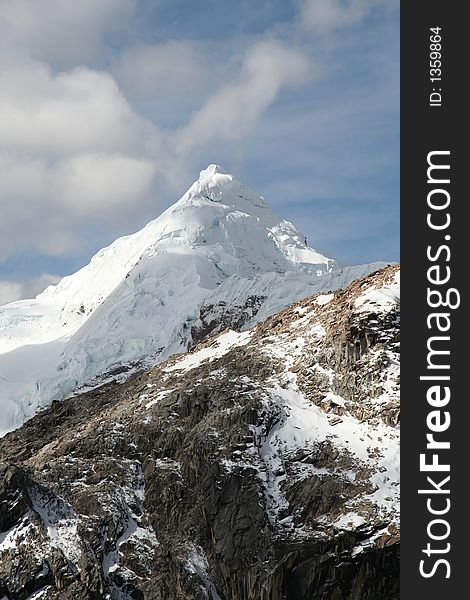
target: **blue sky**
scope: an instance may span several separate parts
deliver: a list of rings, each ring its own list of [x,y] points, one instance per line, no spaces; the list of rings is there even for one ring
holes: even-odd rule
[[[60,0],[0,0],[0,129],[0,302],[36,294],[41,288],[84,265],[97,250],[120,235],[135,231],[179,198],[206,165],[214,161],[264,196],[273,209],[307,235],[310,245],[345,264],[399,259],[399,14],[396,0],[200,0],[83,0],[79,3],[65,3]]]

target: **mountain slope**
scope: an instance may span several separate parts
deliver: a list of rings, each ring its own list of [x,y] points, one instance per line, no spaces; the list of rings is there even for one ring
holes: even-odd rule
[[[20,301],[0,308],[0,401],[3,416],[0,421],[0,435],[24,422],[40,406],[74,392],[85,384],[95,385],[111,374],[127,371],[144,360],[148,366],[186,349],[204,337],[228,326],[235,328],[248,327],[296,300],[318,291],[342,288],[357,277],[378,268],[379,264],[338,269],[336,263],[307,246],[303,236],[290,224],[272,213],[263,199],[212,164],[179,201],[137,233],[120,239],[98,253],[86,267],[48,288],[34,300]]]
[[[398,596],[398,561],[399,273],[397,267],[389,267],[352,283],[345,291],[305,298],[246,332],[227,331],[122,384],[112,383],[51,406],[0,441],[0,593],[14,600],[33,595],[41,600],[96,599],[203,600],[396,600]]]

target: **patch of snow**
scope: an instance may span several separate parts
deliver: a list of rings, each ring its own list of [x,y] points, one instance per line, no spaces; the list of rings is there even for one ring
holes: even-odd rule
[[[307,400],[298,390],[295,373],[286,373],[289,386],[281,387],[277,384],[268,391],[272,402],[281,407],[281,416],[277,424],[271,430],[268,437],[261,446],[260,455],[268,468],[266,477],[268,510],[272,519],[276,520],[279,510],[288,505],[280,486],[286,477],[283,466],[283,457],[292,456],[300,449],[306,449],[329,439],[339,449],[372,471],[370,482],[377,490],[365,497],[377,505],[384,515],[399,514],[399,445],[397,432],[384,424],[379,424],[373,428],[349,415],[343,415],[340,420],[330,423],[328,416],[318,407]],[[336,400],[344,400],[338,396]],[[255,434],[260,435],[259,429]]]
[[[3,552],[17,548],[19,540],[23,539],[33,527],[33,526],[30,520],[30,515],[28,514],[23,517],[23,518],[18,525],[11,528],[8,531],[0,533],[0,552]]]
[[[282,334],[267,339],[261,350],[269,355],[282,360],[286,368],[290,368],[298,357],[301,356],[305,343],[305,338],[301,336],[291,339],[288,334]]]
[[[228,472],[231,472],[238,469],[243,468],[256,468],[255,465],[247,461],[230,459],[231,458],[225,458],[220,461],[220,465]],[[232,452],[232,456],[237,457],[236,451]],[[238,453],[241,454],[241,452]]]
[[[313,369],[325,376],[327,377],[330,385],[333,383],[335,376],[337,376],[333,369],[326,369],[317,363],[313,364]]]
[[[369,287],[368,289],[361,293],[355,301],[355,306],[358,313],[371,312],[375,312],[382,313],[387,312],[396,304],[400,297],[400,273],[398,270],[395,274],[391,283],[381,288],[377,288],[374,286]]]
[[[47,531],[51,544],[61,550],[67,559],[76,565],[78,564],[82,553],[80,537],[78,533],[78,519],[72,508],[63,501],[57,498],[46,498],[40,491],[36,491],[30,494],[34,511],[40,516]]]
[[[335,405],[344,407],[346,404],[345,399],[340,396],[332,392],[328,392],[325,396],[325,400],[330,402]]]
[[[51,588],[51,586],[45,586],[40,589],[34,592],[30,595],[28,596],[26,600],[39,600],[47,597],[47,593]]]
[[[318,337],[323,337],[327,334],[324,328],[321,324],[314,324],[310,329],[310,333]]]
[[[248,331],[240,333],[230,330],[218,336],[213,344],[198,351],[192,353],[181,359],[175,364],[165,369],[165,372],[180,371],[188,371],[199,366],[204,362],[211,361],[224,355],[232,348],[246,345],[254,332]]]
[[[369,537],[365,539],[360,541],[358,545],[355,547],[351,553],[352,557],[356,556],[361,553],[368,548],[375,545],[376,540],[385,534],[389,533],[387,526],[375,532]]]
[[[353,512],[349,512],[339,517],[335,522],[334,520],[333,526],[339,529],[352,530],[356,529],[362,525],[366,522],[363,516]]]
[[[116,541],[116,545],[114,549],[104,556],[102,566],[104,575],[106,576],[120,568],[119,564],[122,554],[120,550],[121,546],[129,541],[142,540],[148,543],[151,547],[155,547],[158,545],[158,541],[154,532],[150,527],[141,527],[136,520],[135,515],[130,515],[125,529]]]
[[[215,586],[209,577],[208,572],[209,566],[203,550],[200,546],[191,545],[188,551],[186,565],[186,569],[192,574],[196,575],[202,582],[204,586],[204,590],[207,600],[222,600],[217,591]]]
[[[322,294],[318,296],[317,297],[314,302],[318,305],[321,306],[328,304],[332,300],[334,299],[334,295],[335,294],[332,293],[328,294]]]
[[[127,469],[133,476],[132,484],[121,488],[123,505],[128,507],[138,505],[138,517],[130,508],[125,514],[120,507],[115,516],[121,526],[121,532],[110,551],[105,554],[103,558],[102,569],[105,577],[118,570],[121,575],[129,572],[129,576],[134,576],[133,572],[120,564],[125,551],[124,545],[128,543],[134,545],[139,556],[151,555],[159,544],[152,526],[146,519],[146,513],[144,508],[145,486],[145,480],[140,463],[135,461],[129,461]],[[120,597],[121,591],[116,587],[111,598]]]
[[[152,399],[152,400],[145,405],[146,409],[150,408],[159,402],[171,392],[173,390],[164,390],[160,392]],[[148,399],[148,395],[145,395],[146,397],[141,396],[141,400]]]

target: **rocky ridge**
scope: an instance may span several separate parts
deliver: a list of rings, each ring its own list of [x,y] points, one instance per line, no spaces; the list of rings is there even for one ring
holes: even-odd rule
[[[102,599],[197,600],[393,600],[398,598],[398,512],[399,330],[398,267],[388,267],[352,283],[345,291],[308,297],[243,333],[227,330],[148,371],[138,372],[125,383],[112,382],[72,398],[54,403],[0,441],[0,597],[11,600]]]

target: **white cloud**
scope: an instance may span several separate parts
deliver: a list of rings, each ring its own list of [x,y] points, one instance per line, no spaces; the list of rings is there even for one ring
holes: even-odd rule
[[[155,165],[149,160],[139,160],[128,156],[114,155],[87,154],[74,157],[60,164],[52,176],[53,180],[52,185],[55,189],[56,196],[55,200],[59,202],[65,202],[74,213],[86,214],[92,211],[94,215],[107,213],[111,208],[121,205],[125,205],[131,198],[139,198],[149,190],[155,171]]]
[[[308,30],[321,34],[327,34],[336,29],[354,25],[362,20],[373,8],[379,4],[388,3],[395,3],[394,0],[302,0],[301,5],[301,21],[303,26]]]
[[[312,65],[304,53],[273,40],[255,43],[248,51],[242,64],[238,80],[223,86],[205,102],[201,109],[196,112],[187,126],[183,127],[175,136],[177,153],[186,152],[196,146],[200,146],[214,139],[234,139],[241,138],[249,132],[266,109],[277,97],[282,88],[306,83],[312,77]]]
[[[17,55],[0,58],[0,198],[0,260],[25,251],[36,251],[55,256],[71,253],[80,248],[81,229],[88,223],[123,222],[149,192],[156,168],[152,154],[159,146],[159,130],[152,122],[139,116],[130,105],[111,76],[85,67],[76,67],[67,72],[54,73],[49,66],[39,61]]]
[[[82,154],[52,164],[40,159],[15,158],[10,160],[0,155],[0,175],[2,182],[0,193],[0,200],[5,207],[9,198],[23,203],[49,205],[58,210],[62,207],[68,209],[70,213],[83,214],[95,217],[106,212],[114,206],[126,203],[129,198],[139,197],[149,189],[156,167],[150,160],[141,160],[120,155],[102,154]]]
[[[14,282],[4,281],[0,280],[0,306],[14,301],[22,298],[22,288],[21,284]]]
[[[57,68],[65,68],[79,64],[83,64],[105,53],[105,36],[121,30],[127,26],[135,8],[137,0],[0,0],[0,31],[5,47],[22,49],[32,56],[45,61]]]
[[[216,67],[209,67],[209,59],[203,43],[192,40],[172,40],[164,43],[151,45],[139,45],[128,48],[124,51],[113,71],[118,80],[130,95],[151,98],[163,94],[179,92],[183,93],[198,91],[208,84],[209,80],[214,77]]]
[[[54,74],[45,64],[30,60],[16,60],[12,66],[0,69],[0,131],[0,147],[12,151],[32,152],[49,157],[59,157],[89,150],[107,152],[137,152],[143,149],[148,138],[157,132],[157,128],[137,115],[133,110],[110,75],[83,67],[78,67],[68,72]]]
[[[53,163],[40,158],[10,157],[0,156],[0,204],[2,215],[0,226],[0,260],[27,250],[37,251],[55,256],[72,252],[80,248],[80,227],[97,221],[106,222],[121,222],[135,211],[135,205],[149,194],[156,166],[149,160],[137,159],[127,156],[107,154],[84,154]]]
[[[47,273],[44,273],[36,277],[20,282],[4,280],[0,280],[0,306],[24,298],[30,298],[34,297],[45,289],[47,286],[55,284],[59,282],[61,278],[59,276]]]

